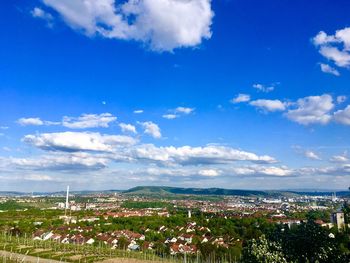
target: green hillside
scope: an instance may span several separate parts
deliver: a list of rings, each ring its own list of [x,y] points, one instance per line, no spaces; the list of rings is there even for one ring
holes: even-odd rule
[[[264,191],[242,190],[235,190],[216,188],[180,188],[176,187],[156,186],[138,186],[125,191],[124,192],[125,194],[148,195],[152,195],[156,194],[161,195],[172,195],[176,194],[189,195],[230,195],[251,196],[263,196],[272,195],[269,193]]]

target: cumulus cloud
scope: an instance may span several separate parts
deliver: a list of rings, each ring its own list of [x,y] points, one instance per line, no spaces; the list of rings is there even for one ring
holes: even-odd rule
[[[340,74],[338,70],[334,68],[327,64],[321,63],[320,62],[320,67],[322,72],[331,74],[336,76],[340,76]]]
[[[145,44],[153,50],[160,51],[171,51],[176,48],[185,47],[192,47],[201,44],[203,39],[209,39],[212,33],[210,28],[212,23],[213,13],[210,0],[129,0],[118,5],[114,0],[43,0],[44,4],[58,12],[66,23],[70,27],[83,33],[88,36],[98,35],[107,38],[139,41]]]
[[[286,108],[286,104],[279,100],[272,100],[262,99],[258,99],[260,100],[251,101],[249,104],[265,111],[273,112],[276,111],[284,111]]]
[[[143,110],[134,110],[135,115],[136,114],[140,114],[144,112]]]
[[[103,113],[101,114],[83,114],[78,117],[72,117],[64,116],[61,122],[47,121],[42,120],[38,117],[32,118],[21,118],[16,122],[23,126],[36,125],[34,126],[48,125],[46,126],[55,125],[61,125],[68,128],[74,129],[78,129],[95,128],[100,127],[107,128],[111,122],[115,122],[118,118],[109,113]]]
[[[265,112],[287,111],[283,115],[292,121],[293,121],[303,125],[318,124],[325,125],[332,121],[346,125],[350,125],[350,105],[343,109],[334,112],[335,104],[340,104],[346,101],[347,97],[343,95],[336,96],[333,102],[333,96],[326,94],[318,96],[310,96],[299,99],[295,102],[277,100],[263,99],[251,100],[250,96],[246,94],[238,94],[237,97],[232,99],[231,103],[249,102],[247,103]]]
[[[141,125],[144,129],[144,133],[149,135],[157,139],[161,138],[161,131],[158,125],[150,121],[146,121],[148,122],[144,122],[140,123]]]
[[[265,86],[267,85],[259,84],[253,84],[253,88],[254,88],[259,91],[266,93],[272,92],[275,88],[273,85]]]
[[[350,105],[348,105],[345,109],[336,111],[334,114],[334,118],[336,122],[346,125],[350,125]]]
[[[195,110],[194,108],[186,107],[178,107],[175,109],[170,110],[168,111],[172,113],[170,113],[162,115],[163,118],[171,120],[171,119],[175,119],[181,117],[181,115],[187,115],[191,114]]]
[[[334,35],[329,35],[323,31],[320,31],[313,39],[313,43],[318,49],[320,54],[327,59],[332,62],[339,67],[343,67],[348,68],[350,65],[350,27],[349,27],[336,31]]]
[[[221,172],[217,170],[213,169],[202,169],[204,170],[199,170],[198,173],[199,175],[209,177],[214,177],[219,176]]]
[[[117,121],[117,117],[116,117],[109,113],[103,113],[101,114],[83,114],[80,116],[76,118],[77,117],[69,117],[67,116],[63,117],[62,124],[65,127],[73,129],[78,129],[95,128],[100,127],[107,128],[111,122]]]
[[[256,163],[273,163],[277,161],[273,157],[266,155],[260,156],[254,153],[243,151],[228,147],[220,146],[213,146],[213,145],[202,147],[192,147],[188,146],[176,147],[171,146],[167,147],[157,147],[152,144],[143,144],[129,150],[128,156],[136,160],[142,160],[165,164],[195,165],[204,164],[226,164],[237,161],[248,161]]]
[[[316,167],[305,167],[298,169],[298,173],[301,175],[319,175],[338,176],[349,176],[350,174],[350,164],[344,164],[336,166]]]
[[[270,176],[283,177],[296,175],[295,171],[284,166],[279,167],[275,166],[244,166],[242,167],[235,167],[231,169],[232,173],[233,173],[240,176]]]
[[[9,164],[14,166],[18,169],[44,170],[96,170],[104,168],[107,166],[108,160],[102,156],[92,155],[87,153],[77,152],[79,153],[49,154],[51,155],[40,156],[40,158],[9,158]]]
[[[27,135],[21,140],[26,143],[32,145],[41,149],[53,151],[64,151],[68,152],[85,151],[110,152],[115,151],[116,147],[120,146],[133,145],[137,143],[136,139],[128,136],[116,135],[103,135],[99,133],[81,132],[63,132],[59,133],[46,133],[34,135]]]
[[[243,102],[247,102],[250,101],[250,95],[246,94],[239,94],[234,98],[229,101],[234,104]]]
[[[21,118],[17,120],[17,124],[18,123],[22,126],[39,126],[44,125],[44,121],[43,121],[39,118]]]
[[[340,51],[338,48],[334,47],[324,46],[326,47],[321,47],[319,51],[321,55],[322,55],[328,59],[335,62],[336,65],[340,67],[349,67],[350,63],[350,54],[346,51]]]
[[[137,133],[136,128],[134,125],[124,123],[120,123],[119,126],[123,132],[130,132],[135,134]]]
[[[289,119],[303,125],[316,124],[327,124],[332,118],[330,111],[334,108],[333,99],[329,94],[325,94],[320,96],[311,96],[303,98],[297,100],[296,104],[296,108],[288,110],[288,112],[284,115]]]

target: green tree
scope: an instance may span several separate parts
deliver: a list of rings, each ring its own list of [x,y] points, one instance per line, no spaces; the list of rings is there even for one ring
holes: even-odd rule
[[[244,249],[243,252],[242,262],[247,263],[286,263],[288,262],[283,254],[281,246],[277,243],[266,239],[265,235],[261,235],[258,239],[252,239]]]

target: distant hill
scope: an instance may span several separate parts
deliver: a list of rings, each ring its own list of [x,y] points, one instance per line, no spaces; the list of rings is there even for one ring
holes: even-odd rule
[[[334,192],[322,192],[312,191],[308,192],[288,191],[282,191],[274,190],[269,191],[247,190],[232,189],[212,188],[182,188],[178,187],[158,186],[138,186],[122,192],[126,194],[143,195],[172,195],[176,194],[191,195],[215,195],[219,196],[226,195],[251,196],[268,197],[287,196],[310,195],[316,196],[317,195],[323,196],[330,195]],[[349,196],[349,191],[340,191],[336,192],[337,196]]]
[[[273,195],[276,193],[269,193],[265,191],[245,190],[236,190],[217,188],[181,188],[177,187],[157,186],[138,186],[125,191],[123,193],[127,194],[146,195],[150,195],[148,194],[155,195],[153,194],[164,195],[178,194],[189,195],[230,195],[251,196],[260,196]]]

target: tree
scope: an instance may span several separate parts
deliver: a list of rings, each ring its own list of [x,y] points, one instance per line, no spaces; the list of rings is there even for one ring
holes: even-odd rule
[[[257,239],[252,239],[244,249],[243,252],[242,262],[247,263],[288,263],[282,251],[281,246],[277,243],[272,241],[268,241],[264,234]]]
[[[276,230],[275,234],[270,237],[273,241],[279,243],[288,262],[315,263],[349,262],[349,256],[340,251],[340,245],[336,239],[330,237],[328,230],[315,223],[315,222],[310,216],[308,221],[290,229],[286,227]]]

